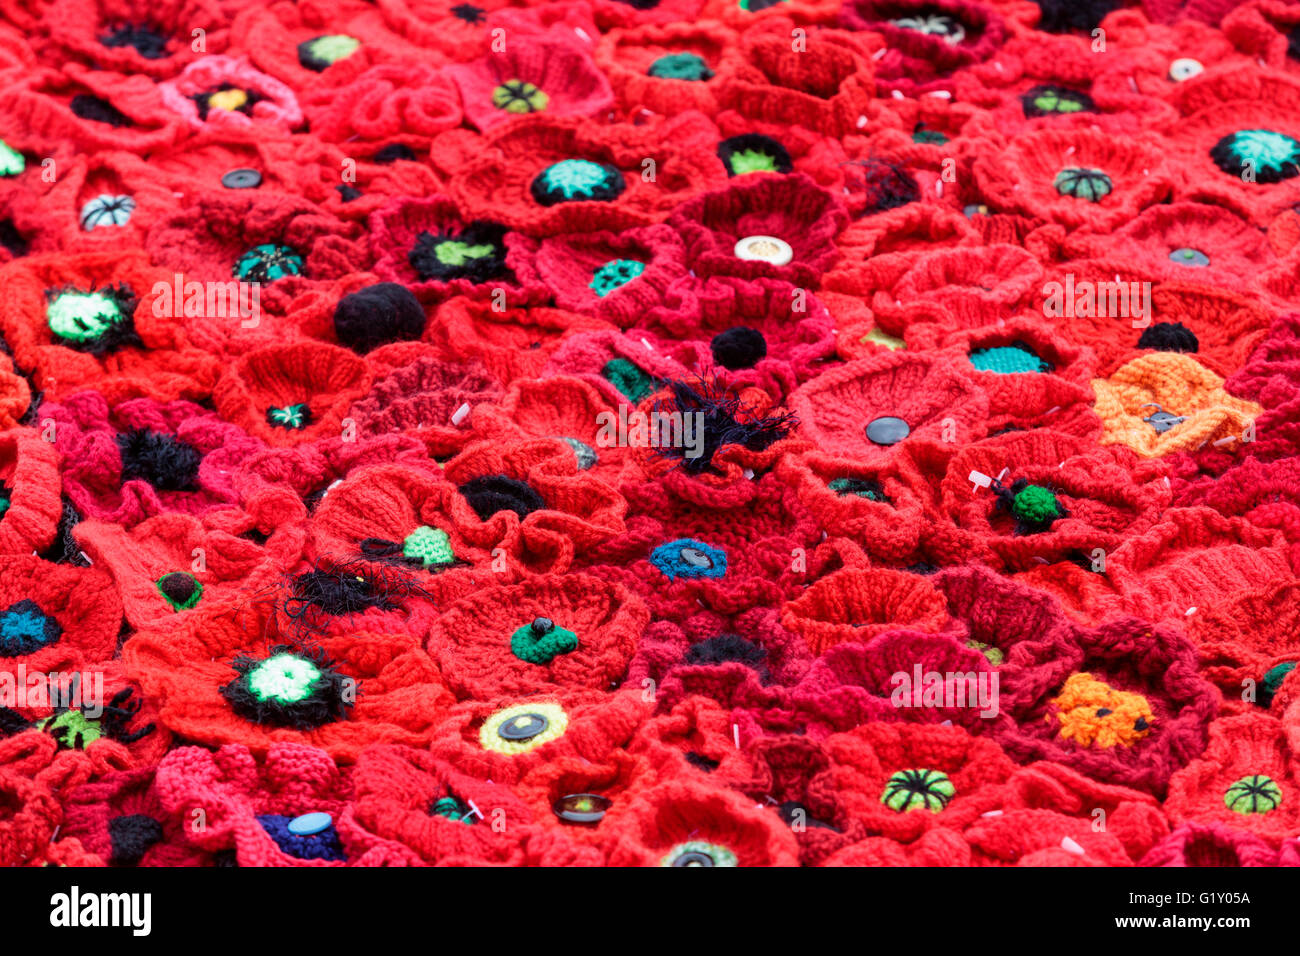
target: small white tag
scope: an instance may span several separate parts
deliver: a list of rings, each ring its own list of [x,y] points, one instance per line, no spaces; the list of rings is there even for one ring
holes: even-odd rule
[[[1078,855],[1085,855],[1085,850],[1075,841],[1071,838],[1067,836],[1062,839],[1060,847],[1068,852]]]
[[[470,409],[469,403],[464,403],[451,415],[451,424],[458,427],[464,419],[468,416]]]

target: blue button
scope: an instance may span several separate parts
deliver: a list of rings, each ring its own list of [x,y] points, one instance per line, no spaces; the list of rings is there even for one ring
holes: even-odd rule
[[[322,812],[314,812],[301,815],[289,821],[287,828],[290,833],[301,836],[311,836],[322,832],[330,828],[333,822],[330,814]]]

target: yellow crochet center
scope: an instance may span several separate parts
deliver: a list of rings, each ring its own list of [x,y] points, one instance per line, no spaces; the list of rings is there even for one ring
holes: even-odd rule
[[[551,703],[535,703],[518,705],[496,712],[484,722],[480,730],[479,741],[484,749],[508,755],[516,755],[528,752],[562,736],[567,729],[568,717],[561,706]],[[500,730],[514,718],[537,715],[547,720],[547,727],[535,736],[525,740],[509,740],[500,735]]]

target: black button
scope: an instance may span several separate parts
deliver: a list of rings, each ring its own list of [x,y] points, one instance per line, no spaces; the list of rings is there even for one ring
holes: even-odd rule
[[[672,867],[700,866],[705,867],[714,867],[715,863],[712,857],[705,853],[697,851],[683,852],[673,860]]]
[[[549,619],[542,617],[537,617],[531,624],[531,630],[534,634],[541,635],[545,635],[551,632],[554,628],[554,623]]]
[[[908,437],[910,429],[907,423],[898,417],[879,417],[866,426],[866,437],[875,444],[883,446],[893,445]]]
[[[545,731],[549,725],[548,719],[542,715],[529,713],[516,716],[503,724],[498,731],[498,735],[505,740],[524,741],[531,740]]]
[[[226,173],[221,177],[222,186],[231,189],[247,189],[258,188],[262,182],[262,174],[256,170],[249,168],[237,168]]]
[[[599,823],[609,808],[611,801],[601,795],[586,793],[565,795],[554,803],[553,810],[557,817],[565,822],[590,825]]]

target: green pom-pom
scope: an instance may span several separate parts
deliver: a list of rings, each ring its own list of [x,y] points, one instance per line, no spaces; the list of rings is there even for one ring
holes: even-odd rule
[[[648,74],[657,78],[674,79],[688,81],[706,81],[715,75],[702,58],[696,54],[688,52],[683,52],[665,55],[655,60],[648,69]]]
[[[1079,167],[1070,167],[1060,171],[1054,179],[1054,186],[1059,194],[1097,203],[1112,191],[1113,184],[1109,176],[1099,169]]]
[[[1015,495],[1011,507],[1014,515],[1027,523],[1040,524],[1047,524],[1060,516],[1060,507],[1055,495],[1049,490],[1040,486],[1029,485]]]
[[[575,633],[559,626],[544,618],[537,618],[532,622],[517,629],[511,637],[511,652],[520,660],[544,666],[549,664],[556,656],[576,650],[579,641]]]
[[[408,558],[418,560],[427,568],[431,566],[449,564],[455,562],[455,555],[446,532],[441,529],[425,526],[421,526],[407,536],[403,543],[403,555]]]

